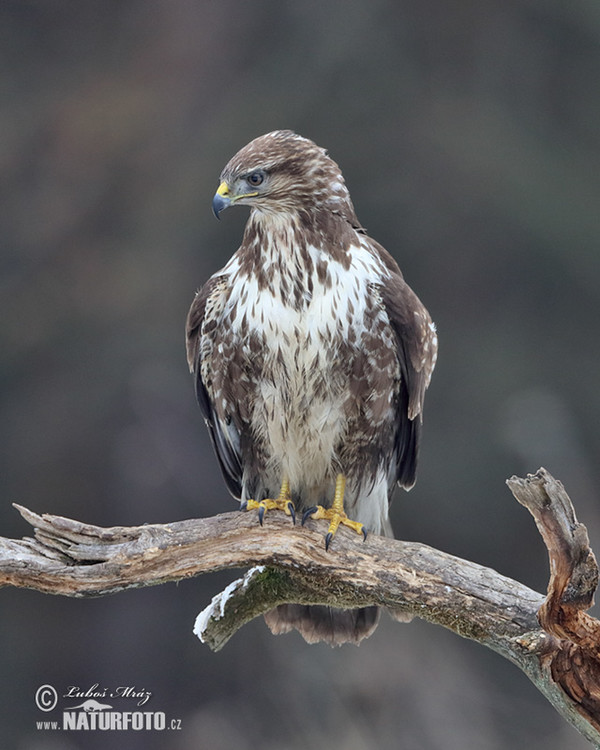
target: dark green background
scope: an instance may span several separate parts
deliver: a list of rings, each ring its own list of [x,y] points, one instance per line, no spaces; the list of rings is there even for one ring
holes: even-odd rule
[[[275,128],[292,128],[325,146],[341,165],[362,223],[394,256],[439,326],[440,355],[427,400],[420,477],[413,492],[399,494],[391,511],[396,534],[483,563],[542,591],[547,583],[546,553],[531,518],[512,498],[503,480],[544,466],[564,482],[600,551],[598,337],[600,325],[600,6],[593,0],[466,0],[449,4],[434,0],[278,1],[106,0],[5,1],[0,5],[1,377],[0,534],[18,537],[30,533],[10,502],[107,526],[162,522],[232,510],[197,407],[183,352],[183,322],[194,292],[236,249],[246,217],[243,208],[213,220],[209,206],[222,166],[249,139]],[[214,656],[190,633],[196,615],[234,574],[219,575],[95,600],[67,600],[25,591],[0,591],[0,733],[3,747],[29,750],[97,748],[369,750],[373,748],[581,750],[586,746],[517,669],[485,649],[418,620],[403,626],[387,620],[361,648],[308,647],[296,634],[274,639],[259,619],[237,634],[224,651]],[[154,692],[150,708],[183,719],[183,731],[155,736],[36,732],[35,689],[43,683],[88,687],[97,682],[110,688],[128,684]]]

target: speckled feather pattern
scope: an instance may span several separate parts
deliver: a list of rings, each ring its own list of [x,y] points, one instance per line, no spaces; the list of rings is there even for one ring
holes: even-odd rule
[[[436,359],[437,339],[429,314],[407,284],[393,258],[365,233],[358,221],[339,167],[318,145],[289,131],[277,131],[254,140],[231,159],[220,177],[229,185],[241,185],[246,175],[260,168],[266,176],[266,187],[253,197],[238,200],[252,207],[241,246],[224,268],[211,278],[196,297],[188,319],[188,360],[197,378],[199,397],[229,489],[241,499],[277,496],[283,475],[289,479],[293,499],[299,511],[318,503],[330,505],[338,472],[347,477],[345,504],[348,515],[376,533],[389,533],[388,500],[396,482],[408,488],[414,484],[424,397]]]

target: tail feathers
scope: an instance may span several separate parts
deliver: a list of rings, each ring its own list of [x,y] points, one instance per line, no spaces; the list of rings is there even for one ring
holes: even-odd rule
[[[326,606],[315,605],[283,604],[265,614],[265,620],[272,633],[277,635],[289,632],[294,629],[298,630],[307,643],[325,642],[333,647],[348,643],[358,644],[373,633],[379,621],[380,608],[376,606],[354,609],[337,609]]]

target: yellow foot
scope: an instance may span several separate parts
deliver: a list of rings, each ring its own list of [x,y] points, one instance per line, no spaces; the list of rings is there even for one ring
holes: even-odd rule
[[[249,498],[242,507],[243,510],[249,510],[258,509],[258,516],[260,524],[263,525],[264,516],[267,510],[279,509],[284,511],[286,515],[291,516],[295,525],[295,509],[291,497],[288,480],[284,478],[278,498],[274,499],[268,498],[258,501]]]
[[[325,538],[325,548],[328,549],[333,538],[340,524],[348,527],[360,534],[366,539],[367,533],[362,523],[349,519],[343,508],[343,499],[345,488],[345,477],[339,473],[336,479],[336,484],[334,500],[331,508],[325,508],[321,506],[314,506],[303,513],[302,524],[304,524],[307,518],[320,519],[325,519],[331,522]]]

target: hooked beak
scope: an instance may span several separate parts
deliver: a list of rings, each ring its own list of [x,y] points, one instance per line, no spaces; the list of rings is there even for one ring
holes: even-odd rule
[[[230,193],[229,187],[225,181],[222,181],[212,201],[212,209],[215,216],[218,220],[220,218],[219,213],[232,204],[231,198],[229,197]]]

